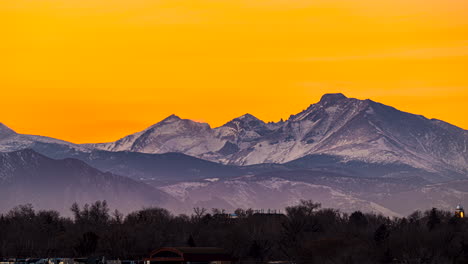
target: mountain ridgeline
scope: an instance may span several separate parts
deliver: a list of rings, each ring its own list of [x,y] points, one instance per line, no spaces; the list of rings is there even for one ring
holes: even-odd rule
[[[175,207],[170,209],[182,212],[195,206],[231,208],[283,208],[302,199],[313,199],[326,206],[339,208],[344,211],[361,210],[376,211],[389,215],[400,215],[421,208],[437,207],[449,209],[459,202],[468,202],[468,189],[458,188],[468,184],[468,131],[442,121],[408,113],[373,101],[348,98],[341,94],[325,94],[320,101],[285,121],[266,123],[249,114],[236,118],[217,128],[172,115],[145,130],[125,137],[115,142],[81,145],[45,137],[19,134],[0,123],[0,151],[5,152],[3,159],[20,154],[41,157],[41,170],[35,174],[25,170],[39,171],[28,166],[37,163],[36,159],[24,159],[24,163],[13,163],[16,170],[10,170],[11,162],[2,161],[0,171],[2,181],[9,184],[6,193],[8,204],[31,201],[45,205],[55,199],[58,208],[62,195],[68,195],[64,204],[69,204],[74,199],[79,202],[104,199],[118,203],[128,200],[128,206],[165,205]],[[57,189],[62,190],[66,185],[89,190],[78,195],[71,195],[67,192],[49,192],[18,198],[29,181],[28,177],[44,183],[51,181],[64,183]],[[92,188],[70,184],[81,177],[104,180],[109,188],[106,192],[100,192],[103,185],[96,180]],[[134,188],[128,188],[127,194],[135,199],[123,199],[119,187],[123,180],[131,181]],[[81,166],[68,166],[68,171],[62,166],[72,160]],[[93,170],[82,171],[85,165]]]
[[[95,148],[111,151],[127,151],[149,153],[179,152],[196,157],[226,164],[247,165],[266,163],[283,163],[314,154],[324,154],[342,157],[346,160],[357,160],[373,163],[399,163],[435,172],[451,172],[449,173],[467,175],[467,131],[439,120],[431,120],[422,116],[410,114],[373,101],[348,98],[341,94],[325,94],[318,103],[312,105],[297,115],[292,115],[286,122],[266,123],[249,114],[237,118],[220,127],[212,129],[207,124],[179,118],[173,115],[141,132],[123,138],[115,142],[90,145]]]

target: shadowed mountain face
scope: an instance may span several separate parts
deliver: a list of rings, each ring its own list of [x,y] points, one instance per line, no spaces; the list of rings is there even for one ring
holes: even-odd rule
[[[468,160],[467,143],[468,135],[467,131],[438,120],[430,120],[421,116],[399,111],[391,107],[368,100],[348,98],[341,94],[325,94],[320,101],[297,115],[292,115],[286,122],[266,123],[248,114],[235,119],[220,127],[212,129],[206,124],[198,123],[172,116],[143,131],[126,137],[116,142],[91,145],[96,148],[112,151],[133,151],[151,153],[177,152],[221,163],[237,165],[246,165],[266,163],[284,163],[310,155],[323,154],[340,157],[346,160],[354,160],[369,163],[404,164],[441,175],[440,181],[464,177],[468,174],[467,165]]]
[[[83,161],[92,166],[101,170],[123,175],[136,180],[150,180],[162,184],[187,180],[198,180],[213,177],[230,177],[239,176],[249,172],[249,170],[236,166],[225,165],[193,157],[179,153],[151,154],[132,152],[115,152],[96,150],[95,151],[83,152],[68,148],[58,144],[51,144],[37,143],[31,146],[34,150],[49,157],[60,159],[67,158],[75,158]]]
[[[244,166],[225,165],[200,159],[179,153],[151,154],[131,152],[120,152],[100,151],[80,152],[62,145],[37,143],[30,146],[36,151],[54,159],[72,158],[79,159],[100,170],[124,175],[136,180],[151,181],[153,185],[161,185],[184,181],[194,181],[209,178],[217,178],[224,179],[275,171],[281,172],[294,170],[311,169],[316,171],[331,172],[351,177],[394,178],[411,176],[429,182],[440,177],[436,174],[404,164],[392,164],[370,163],[359,161],[346,161],[339,156],[323,155],[311,155],[283,164],[260,164]]]
[[[307,170],[274,171],[255,175],[225,179],[212,179],[200,181],[187,181],[157,187],[183,202],[185,208],[199,207],[212,208],[223,208],[227,210],[233,210],[237,208],[261,208],[282,209],[287,206],[296,204],[302,199],[310,199],[321,203],[325,207],[338,209],[344,212],[351,212],[356,210],[377,212],[390,216],[405,216],[415,211],[434,207],[451,211],[457,203],[468,204],[468,191],[461,186],[467,185],[468,180],[462,180],[441,184],[432,184],[420,178],[402,175],[398,178],[377,178],[351,177],[337,173],[311,169]]]
[[[177,202],[166,194],[143,183],[132,180],[128,178],[109,173],[104,173],[87,165],[83,162],[75,159],[56,160],[43,156],[32,150],[24,150],[8,153],[0,153],[0,200],[0,211],[4,212],[9,209],[19,204],[32,203],[36,208],[53,209],[68,213],[71,204],[75,202],[84,203],[91,203],[97,200],[107,200],[111,206],[127,212],[146,206],[177,206]]]

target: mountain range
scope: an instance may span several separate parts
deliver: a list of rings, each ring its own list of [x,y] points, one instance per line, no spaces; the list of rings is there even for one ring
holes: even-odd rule
[[[377,211],[390,215],[401,215],[423,207],[435,206],[448,209],[455,203],[468,201],[467,189],[457,187],[467,185],[468,177],[467,131],[442,121],[400,111],[392,107],[369,100],[360,100],[346,97],[342,94],[325,94],[318,103],[312,104],[308,108],[284,121],[267,123],[249,114],[234,119],[219,127],[211,128],[208,124],[180,118],[173,115],[140,132],[126,136],[115,142],[92,144],[76,144],[46,137],[19,134],[0,123],[0,151],[5,155],[32,154],[48,160],[49,171],[43,170],[39,177],[45,182],[50,181],[49,176],[56,172],[55,178],[64,173],[59,164],[72,161],[96,168],[93,173],[81,177],[95,178],[107,172],[115,178],[106,182],[109,187],[115,181],[116,185],[110,189],[117,189],[124,175],[143,189],[133,188],[136,193],[132,203],[144,206],[152,203],[172,206],[179,211],[189,210],[194,206],[233,208],[240,207],[258,207],[283,208],[302,199],[313,199],[326,205],[346,211],[355,210]],[[15,173],[4,169],[4,163],[0,163],[0,175],[6,175],[5,179],[34,177],[31,173]],[[154,193],[154,197],[140,197],[144,187]],[[109,191],[100,198],[113,199],[119,192]],[[63,181],[70,181],[81,174],[66,173]],[[18,171],[35,160],[29,160],[23,163],[14,163]],[[78,200],[88,196],[88,201],[98,197],[79,191],[84,194]],[[25,199],[11,199],[12,203],[29,201]],[[14,186],[25,186],[27,180],[22,180]],[[90,187],[91,193],[98,192],[99,187]],[[7,191],[6,195],[17,196],[17,192]],[[400,203],[403,198],[414,202]],[[36,195],[36,200],[40,202],[40,195]],[[71,171],[80,171],[78,166]]]
[[[157,153],[178,152],[200,158],[225,164],[244,165],[267,163],[285,163],[312,154],[326,154],[341,157],[345,160],[357,160],[372,163],[399,163],[433,172],[446,172],[450,175],[467,174],[467,131],[439,120],[431,119],[400,111],[394,108],[369,100],[360,100],[346,97],[342,94],[325,94],[319,103],[313,104],[297,115],[292,115],[284,122],[266,123],[249,114],[236,118],[220,127],[211,129],[208,124],[195,122],[172,115],[160,122],[140,132],[125,137],[115,142],[89,145],[94,148],[111,151],[126,151],[148,153]]]

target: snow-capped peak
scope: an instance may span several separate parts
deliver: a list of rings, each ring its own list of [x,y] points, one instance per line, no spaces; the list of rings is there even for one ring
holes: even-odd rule
[[[232,127],[234,123],[235,124],[237,124],[235,126],[243,125],[247,125],[251,124],[254,125],[261,124],[265,124],[264,121],[263,121],[252,115],[248,113],[233,119],[222,126],[223,127]]]
[[[178,130],[185,128],[198,128],[203,130],[210,129],[210,128],[209,124],[200,122],[197,122],[190,119],[184,119],[174,114],[172,114],[159,122],[155,124],[140,132],[133,134],[135,136],[140,136],[141,134],[153,131],[157,131],[162,132],[161,129],[164,130],[168,130],[168,132],[176,128]]]
[[[227,129],[227,130],[231,130],[238,131],[235,133],[242,131],[249,131],[264,130],[266,126],[265,127],[265,122],[248,113],[247,113],[228,122],[222,126],[217,128],[216,129],[216,130],[221,131],[220,135],[227,136],[227,134],[231,134],[231,132],[224,131]]]

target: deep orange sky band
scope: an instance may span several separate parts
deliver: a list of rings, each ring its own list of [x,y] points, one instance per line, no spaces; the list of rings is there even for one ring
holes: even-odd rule
[[[111,141],[133,132],[139,131],[173,113],[183,117],[219,126],[233,118],[248,112],[266,121],[285,119],[319,100],[322,93],[343,92],[349,97],[370,98],[405,111],[443,120],[466,129],[468,125],[468,2],[464,0],[170,0],[2,0],[0,4],[1,39],[0,44],[0,121],[21,133],[40,134],[79,143]]]

